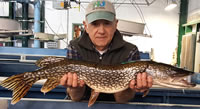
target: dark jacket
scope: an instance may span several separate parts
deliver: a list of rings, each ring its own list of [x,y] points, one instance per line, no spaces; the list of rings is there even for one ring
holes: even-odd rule
[[[71,41],[70,44],[73,48],[74,49],[79,53],[82,60],[95,62],[105,64],[117,64],[128,61],[129,60],[138,60],[139,58],[139,52],[137,47],[136,46],[125,41],[124,41],[122,36],[118,30],[116,30],[116,31],[110,45],[109,46],[108,50],[102,55],[100,55],[98,51],[94,48],[94,46],[91,41],[87,33],[85,31],[82,36],[76,39]]]
[[[76,39],[71,41],[68,47],[67,53],[66,57],[70,59],[75,59],[94,62],[105,64],[118,64],[124,62],[130,61],[137,60],[140,58],[138,48],[134,45],[127,42],[123,40],[123,38],[119,31],[117,30],[115,33],[110,45],[109,46],[108,50],[102,55],[95,49],[87,33],[85,31],[82,36]],[[113,101],[114,99],[113,95],[107,94],[100,94],[100,97],[99,95],[98,100],[107,101]],[[85,96],[84,95],[83,99],[89,99],[90,93],[90,88],[88,87],[86,87]]]

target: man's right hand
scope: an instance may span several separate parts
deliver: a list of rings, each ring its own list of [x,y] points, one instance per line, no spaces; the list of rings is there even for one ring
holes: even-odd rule
[[[69,73],[71,72],[67,73],[62,77],[60,81],[60,85],[62,85],[66,87],[73,87],[74,88],[79,87],[83,87],[85,84],[83,80],[78,81],[78,77],[76,73]]]
[[[66,74],[61,78],[60,83],[60,85],[62,85],[66,87],[67,88],[67,92],[73,101],[80,101],[84,94],[85,90],[85,84],[83,80],[78,81],[78,77],[76,73],[70,73],[70,72]]]

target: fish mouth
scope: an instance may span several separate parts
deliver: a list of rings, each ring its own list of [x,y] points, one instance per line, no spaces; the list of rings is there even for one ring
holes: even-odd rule
[[[163,80],[164,79],[155,79],[153,80],[156,85],[158,85],[171,88],[183,89],[192,88],[190,87],[195,87],[196,85],[196,84],[188,82],[186,79],[186,77],[178,77],[170,78],[170,77]]]

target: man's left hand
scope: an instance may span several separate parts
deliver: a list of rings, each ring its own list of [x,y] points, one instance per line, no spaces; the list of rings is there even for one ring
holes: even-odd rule
[[[153,83],[153,81],[152,76],[147,75],[147,74],[148,73],[145,72],[137,74],[137,76],[136,80],[131,80],[130,82],[130,86],[129,86],[131,89],[136,91],[137,92],[144,92],[148,90],[148,89],[152,87]]]

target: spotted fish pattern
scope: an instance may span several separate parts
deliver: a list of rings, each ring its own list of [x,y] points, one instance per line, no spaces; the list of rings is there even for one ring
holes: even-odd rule
[[[48,57],[44,57],[36,62],[37,67],[38,66],[42,68],[32,72],[27,72],[9,77],[0,83],[0,85],[13,91],[13,95],[11,103],[14,104],[18,102],[21,98],[25,96],[28,91],[37,80],[47,79],[42,88],[41,87],[41,92],[46,93],[54,88],[59,85],[61,77],[68,72],[73,72],[77,73],[79,79],[84,80],[85,83],[96,92],[109,93],[114,93],[122,91],[128,88],[130,80],[136,79],[136,74],[143,72],[147,72],[147,74],[153,76],[154,82],[160,85],[175,88],[182,87],[180,88],[189,87],[194,87],[195,85],[185,81],[181,82],[183,77],[188,76],[193,74],[195,72],[191,72],[165,64],[152,61],[139,61],[131,62],[123,64],[111,65],[105,65],[94,63],[82,61],[72,60],[64,58]],[[177,87],[171,87],[175,85]]]

